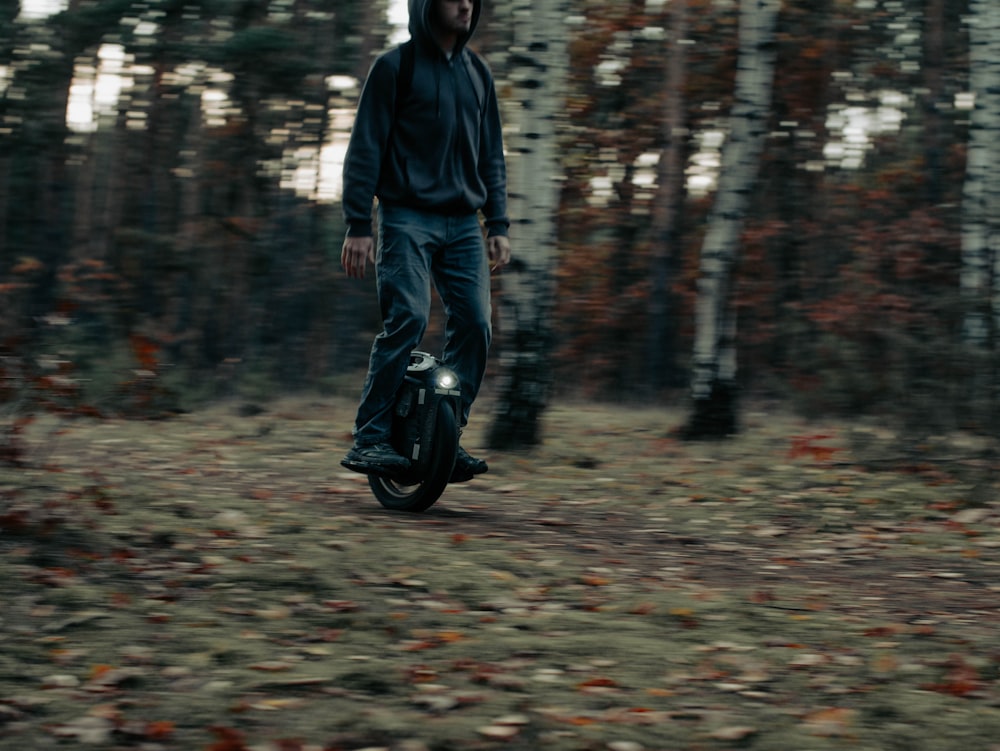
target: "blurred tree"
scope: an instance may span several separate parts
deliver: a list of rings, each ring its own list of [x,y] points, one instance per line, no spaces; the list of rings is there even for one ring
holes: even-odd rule
[[[984,349],[994,346],[996,333],[1000,328],[1000,205],[1000,171],[996,168],[1000,161],[1000,6],[989,0],[971,0],[969,24],[970,46],[969,88],[974,100],[970,127],[963,204],[963,262],[962,287],[967,303],[964,330],[966,340],[974,347]]]
[[[7,320],[8,327],[30,323],[33,317],[50,312],[56,293],[58,267],[71,242],[73,196],[68,177],[68,162],[73,151],[66,120],[68,100],[77,57],[99,42],[107,28],[115,26],[131,0],[72,0],[67,10],[44,22],[18,20],[12,26],[5,15],[1,21],[8,37],[7,81],[0,106],[5,131],[0,136],[0,165],[4,166],[0,196],[0,219],[0,247],[5,251],[1,259],[32,258],[40,264],[41,272],[34,282],[31,296],[17,321]]]
[[[330,384],[362,367],[378,312],[370,286],[348,284],[335,265],[343,230],[329,188],[318,180],[319,155],[334,159],[372,54],[386,44],[385,2],[298,0],[73,0],[64,13],[28,22],[8,3],[0,7],[0,339],[17,333],[27,350],[56,352],[105,372],[88,376],[93,384],[130,368],[129,334],[138,333],[205,394],[233,388],[240,373],[259,375],[268,385]],[[997,346],[995,218],[988,165],[998,161],[989,118],[997,54],[978,42],[971,97],[967,35],[985,39],[993,4],[963,0],[784,0],[776,29],[775,88],[756,188],[744,199],[739,251],[719,257],[725,311],[737,311],[741,389],[786,398],[810,410],[906,410],[916,418],[963,405],[961,391],[985,393]],[[549,24],[549,35],[564,34],[568,61],[558,102],[564,114],[544,146],[558,189],[555,289],[546,297],[534,287],[537,241],[515,242],[517,257],[529,265],[498,277],[498,355],[514,353],[515,321],[533,316],[521,301],[537,293],[548,308],[551,375],[536,382],[595,396],[672,398],[673,374],[689,372],[692,341],[703,237],[716,192],[734,178],[727,164],[718,183],[718,147],[735,113],[739,4],[708,0],[608,3],[586,1],[565,7],[566,23]],[[475,38],[496,73],[510,137],[513,201],[534,202],[516,174],[518,160],[542,172],[538,159],[521,157],[519,119],[551,94],[527,88],[511,0],[483,0],[490,21]],[[103,110],[95,129],[65,120],[87,84],[121,83],[117,108]],[[980,386],[964,381],[961,340],[979,337]],[[516,382],[503,362],[497,394]]]
[[[969,23],[969,88],[974,100],[970,126],[963,200],[961,288],[965,304],[964,339],[971,349],[974,391],[986,397],[990,422],[995,430],[1000,388],[997,378],[996,356],[1000,345],[1000,169],[1000,13],[1000,6],[992,0],[971,0]]]
[[[0,125],[5,128],[10,126],[9,114],[10,101],[7,95],[12,74],[11,68],[16,32],[19,26],[13,22],[20,10],[18,2],[4,4],[0,9],[0,63],[3,67],[3,81],[0,81]],[[8,243],[7,234],[8,218],[11,207],[10,197],[12,153],[0,142],[0,259],[5,258]]]
[[[946,146],[942,113],[946,107],[944,79],[946,36],[945,0],[927,0],[924,11],[923,35],[924,39],[921,70],[923,75],[924,90],[920,98],[922,105],[922,115],[924,119],[924,164],[927,202],[932,205],[940,203],[944,196],[943,174]]]
[[[109,361],[108,353],[137,330],[165,351],[164,358],[195,371],[219,367],[223,361],[253,361],[254,370],[276,363],[276,374],[289,384],[327,373],[334,356],[329,345],[339,312],[348,330],[364,322],[355,309],[359,293],[339,287],[327,261],[331,230],[338,231],[333,206],[316,195],[321,153],[330,138],[328,75],[350,76],[360,65],[358,48],[377,49],[386,37],[385,0],[363,4],[286,0],[254,2],[155,0],[73,1],[64,13],[27,22],[0,15],[0,112],[5,126],[0,135],[0,272],[17,269],[18,285],[0,288],[6,330],[16,321],[38,326],[54,308],[72,315],[73,326],[50,332],[75,343],[76,358]],[[85,124],[66,127],[70,88],[98,87],[110,81],[122,86],[116,111],[101,115],[93,131]],[[122,62],[117,72],[104,68],[108,49]],[[312,191],[303,183],[312,167]],[[44,336],[34,335],[32,344],[43,347]],[[332,299],[346,297],[338,312]]]
[[[770,119],[771,125],[758,179],[743,232],[737,275],[731,297],[741,329],[739,337],[740,384],[785,397],[802,372],[813,365],[802,354],[811,337],[800,310],[804,301],[819,297],[830,268],[835,268],[840,249],[826,231],[829,195],[825,182],[829,173],[824,152],[832,137],[828,125],[831,107],[843,93],[838,82],[846,77],[842,68],[851,60],[851,45],[862,40],[850,27],[861,24],[835,0],[791,0],[783,4],[776,31],[775,81]]]
[[[570,114],[559,141],[564,172],[560,211],[559,293],[555,310],[557,337],[556,369],[569,377],[558,381],[592,393],[613,393],[616,398],[648,398],[652,382],[675,384],[684,365],[669,362],[689,315],[688,247],[697,235],[702,206],[686,201],[687,166],[698,146],[697,135],[710,128],[720,103],[731,89],[735,16],[709,0],[687,0],[681,15],[676,3],[587,4],[571,26],[567,108]],[[681,90],[665,85],[668,68],[674,70]],[[681,124],[675,132],[664,120],[672,111],[671,122]],[[672,172],[676,181],[672,187],[662,181]],[[683,34],[672,27],[686,18]]]
[[[662,144],[660,148],[657,171],[657,192],[654,202],[650,227],[651,243],[649,312],[646,387],[654,393],[666,387],[678,385],[679,369],[676,360],[677,303],[674,299],[672,284],[679,263],[681,235],[679,221],[685,195],[685,160],[687,156],[687,120],[684,95],[686,74],[688,19],[688,0],[674,0],[668,7],[667,40],[663,57],[665,95],[662,113]]]
[[[692,378],[693,413],[685,431],[686,438],[723,437],[736,430],[736,320],[731,298],[731,271],[741,237],[746,209],[755,184],[765,137],[768,132],[775,55],[774,38],[780,3],[776,0],[742,0],[740,7],[739,45],[733,109],[730,118],[730,127],[723,150],[718,189],[701,251]]]
[[[554,287],[553,269],[556,255],[559,163],[557,151],[557,127],[563,110],[564,80],[567,63],[565,21],[570,5],[568,0],[511,0],[514,42],[507,62],[514,99],[519,103],[510,145],[509,212],[512,219],[511,233],[515,259],[505,277],[500,301],[503,338],[500,381],[494,421],[489,436],[489,446],[500,449],[519,448],[534,445],[540,440],[540,418],[549,398],[552,328],[551,315]]]

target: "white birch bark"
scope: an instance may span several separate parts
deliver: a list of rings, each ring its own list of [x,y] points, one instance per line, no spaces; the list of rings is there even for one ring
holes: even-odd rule
[[[759,171],[759,161],[766,135],[774,75],[774,36],[780,0],[740,0],[739,47],[734,102],[729,133],[722,154],[718,188],[702,247],[695,314],[695,334],[692,383],[694,400],[708,399],[715,383],[733,384],[736,374],[735,319],[729,305],[730,274],[743,226],[745,211]]]
[[[994,338],[1000,330],[1000,5],[994,0],[970,0],[969,32],[970,48],[970,70],[969,83],[974,102],[970,126],[963,200],[961,290],[966,303],[964,334],[966,342],[978,348],[989,347],[991,337],[991,323]]]
[[[507,138],[509,206],[513,263],[503,272],[500,300],[502,341],[498,400],[490,440],[491,446],[511,448],[538,442],[538,421],[548,399],[551,328],[550,316],[553,303],[559,193],[559,166],[556,136],[557,120],[564,111],[564,81],[569,62],[565,24],[572,8],[569,0],[512,0],[514,41],[508,58],[515,105]]]

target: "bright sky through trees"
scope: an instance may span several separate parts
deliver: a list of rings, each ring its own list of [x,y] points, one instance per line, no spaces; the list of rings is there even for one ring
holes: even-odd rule
[[[69,0],[21,0],[21,6],[20,17],[27,19],[43,18],[66,9]]]
[[[909,103],[905,94],[892,91],[881,92],[877,106],[832,104],[828,123],[831,139],[825,150],[826,162],[812,166],[818,170],[831,166],[852,169],[860,168],[874,136],[898,132]],[[105,44],[99,49],[97,64],[79,67],[71,89],[67,110],[67,124],[76,132],[91,132],[97,129],[100,115],[114,114],[121,93],[131,85],[136,71],[133,62],[119,44]],[[348,108],[331,111],[332,125],[330,139],[318,156],[300,154],[301,163],[283,182],[283,186],[300,192],[313,193],[322,200],[338,200],[340,195],[340,172],[354,109]],[[693,194],[702,195],[714,189],[720,149],[726,134],[720,130],[710,130],[698,135],[700,146],[688,167],[688,188]],[[199,75],[210,79],[203,95],[203,105],[206,116],[212,122],[222,122],[228,100],[227,88],[230,81],[220,78],[221,73],[201,70]],[[66,9],[69,0],[22,0],[20,18],[28,20],[39,20]],[[388,20],[393,29],[388,43],[403,42],[408,36],[408,17],[407,0],[389,0]],[[615,174],[594,180],[592,201],[600,206],[612,196]],[[655,155],[643,154],[636,166],[641,183],[655,181]],[[341,76],[328,80],[331,89],[347,93],[358,85],[356,81],[345,82]],[[623,63],[614,60],[596,70],[595,74],[606,77],[608,85],[614,85],[614,66]],[[6,84],[7,71],[0,66],[0,92]],[[156,33],[155,25],[150,23],[146,33]]]
[[[105,44],[99,49],[97,66],[80,66],[71,87],[67,110],[67,125],[76,132],[91,132],[97,129],[100,115],[114,113],[122,91],[132,84],[133,64],[122,46],[114,44]],[[315,154],[301,154],[300,165],[283,180],[283,186],[300,192],[315,193],[323,200],[338,200],[340,193],[340,172],[353,112],[336,110],[332,114],[333,126],[330,140],[317,159]],[[66,9],[68,0],[22,0],[20,18],[26,20],[40,20]],[[406,0],[389,0],[388,19],[394,30],[390,38],[392,44],[407,39],[408,12]],[[216,80],[215,85],[206,87],[203,100],[206,116],[212,119],[224,110],[227,98],[224,88],[227,82]],[[330,87],[346,91],[358,85],[356,81],[345,82],[341,76],[329,80]],[[6,70],[0,67],[0,92],[6,82]],[[148,33],[155,33],[154,27]]]

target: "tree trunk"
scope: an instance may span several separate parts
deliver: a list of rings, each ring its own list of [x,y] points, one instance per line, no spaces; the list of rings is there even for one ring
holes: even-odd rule
[[[684,432],[687,438],[722,437],[736,431],[736,315],[729,304],[731,272],[743,226],[745,213],[758,174],[760,157],[767,132],[774,71],[774,35],[780,3],[776,0],[741,0],[738,56],[734,103],[729,134],[723,149],[719,183],[700,257],[700,273],[695,311],[695,336],[692,381],[694,412]]]
[[[924,39],[922,70],[925,92],[921,98],[924,123],[924,168],[926,175],[926,199],[929,206],[935,206],[941,202],[944,193],[943,172],[947,145],[944,135],[941,107],[945,100],[943,81],[944,57],[945,15],[944,0],[927,0],[924,11],[923,33]]]
[[[996,169],[1000,160],[1000,7],[992,0],[970,0],[970,66],[969,83],[975,102],[971,117],[963,200],[962,248],[963,252],[961,287],[966,304],[964,327],[964,340],[977,350],[989,350],[1000,326],[1000,172]]]
[[[666,98],[662,128],[663,140],[658,167],[658,191],[652,217],[652,235],[651,284],[646,381],[653,393],[673,384],[676,370],[675,344],[671,287],[671,281],[676,259],[675,244],[678,240],[677,225],[678,210],[684,194],[685,119],[684,92],[686,72],[687,0],[675,0],[671,5],[669,42],[665,52],[665,82]]]
[[[963,338],[969,349],[971,382],[968,386],[970,412],[995,427],[1000,385],[997,378],[996,355],[1000,330],[1000,172],[996,169],[1000,160],[1000,9],[993,0],[971,0],[969,20],[969,87],[974,97],[974,108],[971,114],[962,207],[962,266],[960,284],[965,308]]]
[[[547,404],[550,383],[551,313],[554,296],[554,268],[558,204],[556,118],[563,110],[563,80],[567,67],[567,37],[562,25],[570,10],[569,0],[517,0],[511,4],[514,12],[514,44],[510,61],[512,82],[519,95],[518,132],[512,137],[509,186],[514,260],[505,276],[500,306],[504,313],[498,398],[488,443],[492,448],[507,449],[536,445],[540,440],[540,417]]]

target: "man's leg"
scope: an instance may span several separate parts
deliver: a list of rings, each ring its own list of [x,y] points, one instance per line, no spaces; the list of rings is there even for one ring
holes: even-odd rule
[[[376,337],[372,346],[368,370],[354,427],[355,446],[343,463],[349,468],[364,471],[378,468],[384,463],[389,470],[404,467],[409,462],[386,449],[392,426],[392,412],[397,391],[405,375],[410,353],[421,340],[427,325],[431,301],[430,290],[430,261],[436,244],[433,227],[422,221],[420,212],[379,207],[379,238],[376,263],[378,297],[384,329]]]
[[[446,318],[443,359],[455,372],[461,383],[462,414],[458,415],[460,427],[467,424],[472,404],[477,396],[484,376],[492,333],[491,324],[490,279],[489,266],[478,218],[474,216],[449,219],[448,241],[436,258],[433,266],[435,283],[444,307]],[[486,462],[467,455],[461,448],[452,482],[467,480],[487,470]]]

